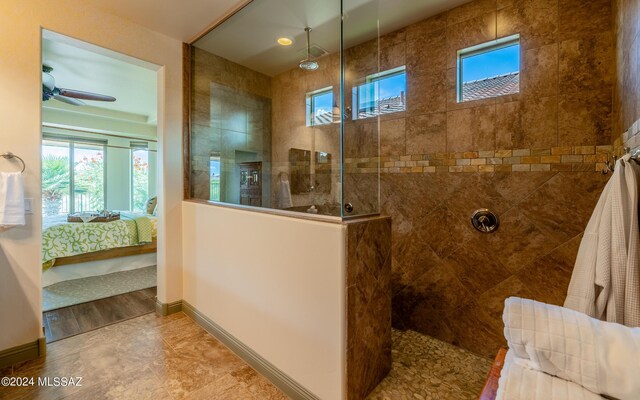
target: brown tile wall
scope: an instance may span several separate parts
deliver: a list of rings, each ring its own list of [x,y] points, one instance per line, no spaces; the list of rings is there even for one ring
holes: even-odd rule
[[[506,344],[503,339],[501,314],[505,297],[515,295],[559,305],[563,303],[581,236],[608,176],[592,172],[512,172],[508,173],[485,173],[383,174],[381,182],[382,213],[393,217],[392,277],[393,299],[393,323],[395,327],[412,329],[460,346],[487,357],[494,357],[499,347]],[[486,234],[475,231],[470,224],[470,216],[477,208],[489,208],[499,215],[502,223],[496,233]]]
[[[381,70],[406,65],[407,71],[407,112],[386,115],[382,118],[380,144],[382,156],[509,149],[547,149],[558,146],[611,145],[611,112],[614,81],[614,41],[610,0],[579,1],[575,0],[477,0],[387,35],[380,40]],[[519,94],[462,103],[456,101],[456,50],[517,33],[521,34],[521,90]],[[363,60],[371,55],[362,49],[370,48],[375,55],[375,46],[370,42],[346,51],[347,77],[345,93],[350,93],[350,81],[377,71],[377,64]],[[345,147],[352,140],[360,140],[364,135],[349,135],[345,131]],[[359,149],[357,157],[370,157]],[[378,152],[374,139],[371,153]],[[346,151],[345,157],[355,157]]]
[[[640,2],[636,0],[613,0],[616,49],[616,76],[614,92],[613,113],[613,121],[614,131],[618,134],[628,130],[634,122],[640,119]]]
[[[346,302],[347,328],[346,371],[347,399],[351,400],[364,399],[382,380],[390,370],[392,361],[391,348],[391,222],[389,217],[377,217],[360,220],[352,220],[345,223],[347,230],[347,245]]]
[[[281,172],[289,172],[289,149],[293,148],[307,150],[314,152],[326,152],[331,154],[332,161],[331,190],[323,193],[293,194],[292,199],[294,206],[302,206],[330,204],[338,204],[340,196],[340,124],[332,124],[307,127],[306,122],[306,114],[305,103],[307,93],[328,87],[333,87],[334,100],[339,102],[340,68],[340,59],[339,54],[331,54],[320,59],[318,70],[310,72],[295,68],[273,77],[272,82],[272,130],[273,182],[274,186]],[[276,196],[275,190],[272,196]]]
[[[554,160],[508,160],[508,164],[519,165],[486,166],[457,164],[450,155],[443,160],[396,168],[390,162],[429,161],[429,156],[472,152],[529,150],[531,154],[551,152],[553,148],[612,145],[611,122],[612,96],[614,81],[614,42],[610,0],[581,1],[575,0],[477,0],[381,37],[379,55],[376,41],[368,42],[345,51],[345,94],[360,78],[378,71],[377,55],[382,70],[405,65],[407,70],[407,108],[405,112],[385,115],[380,118],[380,136],[376,135],[377,120],[346,121],[344,131],[344,157],[363,164],[364,172],[371,172],[381,166],[383,173],[411,172],[463,172],[538,171],[595,170],[600,168],[594,156],[578,161],[565,157],[567,166]],[[517,33],[521,34],[521,90],[519,94],[458,104],[456,96],[456,58],[457,50]],[[377,187],[353,186],[344,184],[344,200],[369,209],[377,206]],[[362,178],[350,177],[356,171],[345,170],[345,182],[361,182]],[[345,109],[351,109],[350,96],[346,96]],[[371,159],[379,154],[381,159]]]
[[[191,116],[191,179],[191,197],[199,199],[209,199],[210,187],[209,159],[212,152],[221,152],[223,161],[233,159],[235,150],[257,152],[263,161],[270,162],[271,142],[271,108],[270,104],[271,92],[271,78],[235,63],[194,47],[192,55]],[[212,105],[212,85],[219,85],[220,90],[216,91],[217,101]],[[239,113],[244,114],[244,118],[239,121],[232,119]],[[270,192],[268,184],[263,191]]]
[[[380,125],[381,211],[392,217],[393,243],[393,325],[413,329],[458,345],[487,357],[494,357],[498,347],[504,345],[501,316],[504,299],[513,294],[555,304],[563,302],[582,233],[607,178],[595,171],[603,156],[580,153],[586,148],[612,149],[612,98],[614,82],[614,42],[611,0],[477,0],[381,38],[381,69],[407,65],[407,112],[382,116]],[[456,100],[456,50],[516,33],[521,33],[521,90],[520,94],[459,104]],[[378,161],[362,149],[350,155],[347,148],[361,149],[367,135],[350,135],[345,125],[345,157],[353,160],[360,174],[345,173],[345,193],[353,186],[361,199],[375,196],[375,174],[368,174]],[[497,233],[486,235],[472,229],[469,218],[473,210],[486,207],[498,212],[503,223]],[[487,165],[499,158],[506,167],[492,168],[471,165],[469,154],[484,154]],[[344,58],[356,64],[357,50],[349,50]],[[375,150],[378,144],[372,133],[371,148]],[[513,159],[515,151],[521,151],[520,160]]]

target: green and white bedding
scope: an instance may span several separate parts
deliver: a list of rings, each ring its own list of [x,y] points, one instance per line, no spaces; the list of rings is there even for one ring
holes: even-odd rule
[[[66,223],[66,216],[45,219],[43,224],[42,245],[42,255],[43,269],[47,269],[52,266],[57,258],[122,247],[132,246],[150,243],[157,234],[157,217],[145,214],[121,213],[121,220],[103,223],[98,222],[80,223]]]

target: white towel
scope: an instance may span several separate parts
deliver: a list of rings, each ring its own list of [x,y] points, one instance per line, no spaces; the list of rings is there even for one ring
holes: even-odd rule
[[[285,209],[293,207],[292,197],[290,188],[290,184],[288,179],[284,177],[280,177],[279,181],[277,185],[278,190],[277,191],[277,202],[276,206],[280,209]]]
[[[588,224],[581,242],[564,306],[596,318],[633,327],[640,326],[640,242],[638,218],[638,190],[640,167],[626,155],[617,161],[615,171],[604,189]]]
[[[528,367],[524,361],[514,356],[514,351],[510,349],[506,355],[504,364],[501,371],[496,396],[496,400],[604,400],[602,396],[589,391],[583,387],[573,382],[568,381]]]
[[[612,397],[622,400],[640,400],[640,328],[631,328],[615,323],[604,322],[573,310],[529,300],[512,297],[506,300],[503,319],[505,325],[504,332],[510,350],[520,366],[545,373],[574,383],[594,393]]]
[[[23,178],[21,172],[0,172],[0,227],[4,228],[21,225],[25,225],[24,190]]]

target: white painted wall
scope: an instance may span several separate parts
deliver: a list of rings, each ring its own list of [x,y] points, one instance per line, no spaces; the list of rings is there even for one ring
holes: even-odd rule
[[[158,172],[161,184],[159,188],[158,299],[164,303],[182,299],[181,246],[182,156],[182,95],[181,42],[94,8],[81,0],[22,0],[0,2],[0,87],[7,96],[0,96],[0,152],[11,151],[23,157],[27,165],[25,174],[26,196],[34,199],[34,208],[39,210],[41,201],[40,189],[41,89],[41,29],[44,28],[158,65],[158,113],[159,149]],[[41,279],[41,216],[37,213],[28,217],[26,226],[0,233],[0,350],[31,342],[42,336],[40,283]],[[0,169],[7,170],[11,167],[6,160],[0,160]]]
[[[130,135],[144,139],[155,139],[157,128],[155,124],[147,123],[147,117],[141,115],[116,112],[91,106],[82,106],[87,108],[82,110],[88,112],[81,112],[73,110],[69,110],[68,107],[77,107],[62,103],[52,104],[53,100],[43,104],[43,112],[42,116],[43,122],[55,125],[62,128],[67,127],[80,127],[96,131],[101,131],[123,135]]]
[[[345,254],[345,228],[339,223],[318,222],[239,210],[190,202],[183,202],[183,294],[186,301],[320,398],[330,400],[343,398],[345,332]]]

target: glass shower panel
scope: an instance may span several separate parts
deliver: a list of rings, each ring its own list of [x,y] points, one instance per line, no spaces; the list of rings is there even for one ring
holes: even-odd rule
[[[380,137],[379,133],[381,116],[385,109],[382,102],[385,98],[387,90],[382,80],[380,55],[378,7],[378,1],[343,0],[343,35],[344,97],[343,128],[343,198],[344,204],[343,217],[366,215],[378,213],[380,209],[379,191],[380,171]]]
[[[193,44],[191,55],[191,100],[190,197],[195,199],[340,217],[378,213],[379,140],[375,98],[382,92],[378,77],[377,32],[376,20],[371,18],[371,10],[354,3],[343,26],[341,0],[255,0]],[[367,102],[368,112],[352,119],[351,89],[363,84],[362,102]],[[343,71],[354,71],[351,87],[344,86]],[[351,55],[343,55],[343,32],[349,40]],[[359,169],[342,173],[347,161]],[[342,197],[348,195],[352,208],[346,207]],[[344,66],[344,60],[352,62]]]

